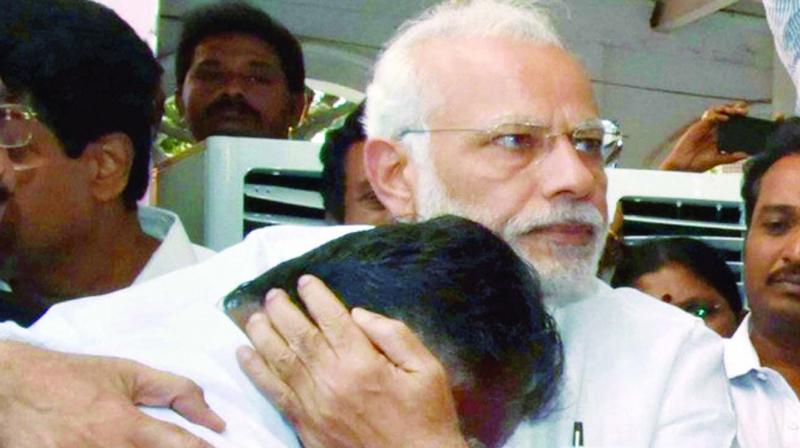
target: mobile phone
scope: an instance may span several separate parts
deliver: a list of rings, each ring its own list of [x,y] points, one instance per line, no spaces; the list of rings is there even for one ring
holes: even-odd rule
[[[717,129],[717,145],[720,150],[730,153],[735,152],[745,152],[749,154],[756,154],[765,150],[769,138],[777,129],[779,124],[773,121],[743,116],[731,116],[727,121],[720,124]]]

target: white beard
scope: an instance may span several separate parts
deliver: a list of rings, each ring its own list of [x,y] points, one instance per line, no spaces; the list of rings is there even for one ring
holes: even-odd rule
[[[591,295],[597,287],[596,272],[604,245],[607,226],[599,211],[589,203],[564,200],[552,203],[548,210],[523,210],[505,222],[499,222],[496,216],[486,207],[478,207],[473,204],[462,203],[450,197],[431,163],[423,156],[417,158],[419,168],[418,191],[416,198],[417,221],[421,221],[448,214],[464,217],[482,224],[499,235],[525,260],[533,266],[539,275],[539,281],[546,300],[557,302],[571,301]],[[582,246],[570,246],[551,243],[548,248],[549,256],[530,253],[520,241],[521,237],[539,227],[563,223],[577,223],[591,225],[594,237],[591,242]]]

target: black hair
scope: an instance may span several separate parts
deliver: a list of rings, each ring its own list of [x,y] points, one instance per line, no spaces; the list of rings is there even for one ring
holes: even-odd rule
[[[393,224],[347,235],[326,244],[302,256],[281,264],[255,279],[242,285],[226,296],[224,303],[227,310],[260,303],[270,288],[283,288],[305,310],[297,299],[296,284],[301,274],[312,274],[323,280],[349,308],[358,306],[402,320],[418,333],[427,345],[447,364],[448,359],[465,368],[475,385],[487,387],[505,378],[517,379],[528,385],[520,402],[527,415],[533,417],[544,411],[556,388],[561,370],[561,347],[554,321],[543,308],[536,274],[507,244],[483,226],[459,217],[447,216],[416,224]]]
[[[362,122],[365,105],[363,101],[345,120],[342,126],[331,130],[326,133],[325,140],[320,150],[319,157],[323,167],[322,172],[322,194],[325,211],[333,217],[337,223],[344,223],[345,205],[344,201],[346,180],[347,175],[345,170],[347,155],[352,145],[365,140],[366,136]]]
[[[38,0],[5,2],[0,22],[0,76],[11,92],[28,95],[39,118],[59,139],[67,156],[78,159],[89,143],[105,135],[116,132],[124,133],[132,142],[134,154],[131,170],[122,198],[128,208],[135,209],[137,200],[143,196],[148,186],[153,119],[160,79],[160,68],[150,48],[139,38],[131,27],[109,8],[87,0]]]
[[[747,228],[749,229],[759,194],[761,181],[766,172],[778,161],[785,157],[800,154],[800,119],[794,117],[783,122],[773,134],[769,137],[765,151],[750,158],[744,165],[741,193],[745,206],[745,220]]]
[[[191,11],[184,19],[183,29],[180,37],[175,65],[177,85],[181,89],[192,63],[196,46],[207,37],[228,33],[237,33],[255,36],[271,47],[276,53],[279,59],[291,93],[303,93],[305,88],[305,69],[301,45],[285,26],[260,9],[241,1],[225,1],[225,2],[202,6]]]
[[[707,284],[716,290],[728,303],[734,315],[738,316],[743,308],[742,299],[738,288],[736,276],[727,264],[717,249],[697,239],[682,237],[652,239],[639,244],[624,246],[619,262],[615,270],[611,283],[612,287],[635,287],[635,283],[646,274],[658,271],[662,267],[670,263],[676,263],[691,271]]]

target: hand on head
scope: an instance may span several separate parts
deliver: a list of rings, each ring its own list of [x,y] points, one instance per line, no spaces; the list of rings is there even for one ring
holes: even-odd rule
[[[311,276],[304,276],[298,288],[299,294],[317,326],[308,320],[283,291],[275,290],[268,296],[263,312],[254,314],[245,328],[258,353],[244,346],[238,353],[241,366],[259,388],[294,423],[305,447],[352,446],[412,447],[417,446],[466,447],[459,430],[457,413],[444,368],[413,333],[402,322],[357,308],[350,313],[321,281]]]

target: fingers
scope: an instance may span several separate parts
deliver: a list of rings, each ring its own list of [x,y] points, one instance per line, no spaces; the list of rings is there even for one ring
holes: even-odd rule
[[[306,307],[318,326],[324,337],[336,354],[343,351],[360,352],[364,350],[371,350],[370,343],[360,330],[352,321],[348,310],[321,280],[311,275],[303,275],[298,282],[298,292]]]
[[[264,361],[265,360],[249,347],[243,346],[238,349],[236,353],[239,365],[251,381],[268,400],[282,411],[290,420],[294,421],[301,408],[300,402],[292,391],[272,370]]]
[[[734,102],[734,103],[718,106],[711,107],[704,112],[702,116],[702,120],[718,123],[727,121],[730,116],[742,116],[748,114],[748,105],[743,102]]]
[[[730,153],[720,152],[718,155],[720,164],[725,164],[734,163],[739,161],[745,159],[751,155],[744,152],[740,152]]]
[[[212,445],[182,428],[150,417],[143,414],[140,422],[132,426],[134,428],[130,438],[132,445],[137,448],[161,447],[166,448],[213,448]]]
[[[220,433],[225,427],[225,423],[208,405],[204,398],[202,389],[189,379],[158,370],[152,369],[137,363],[125,361],[127,372],[120,373],[124,376],[130,376],[129,384],[130,396],[134,403],[143,405],[169,407],[191,422],[204,426]]]
[[[399,368],[408,372],[418,372],[429,368],[432,363],[438,364],[437,360],[416,335],[402,322],[359,308],[353,308],[352,313],[353,320],[375,346],[379,348],[390,361]]]
[[[293,353],[292,357],[285,353],[279,353],[280,356],[292,361],[298,359],[307,366],[312,365],[316,362],[323,362],[335,356],[325,338],[313,322],[311,322],[301,310],[291,302],[289,296],[282,290],[276,289],[269,292],[264,307],[270,326],[275,330],[271,335],[266,328],[261,328],[263,336],[270,338],[269,344],[278,344],[275,335],[286,342],[285,343]],[[274,359],[263,354],[270,364]],[[250,318],[260,319],[257,312]]]

